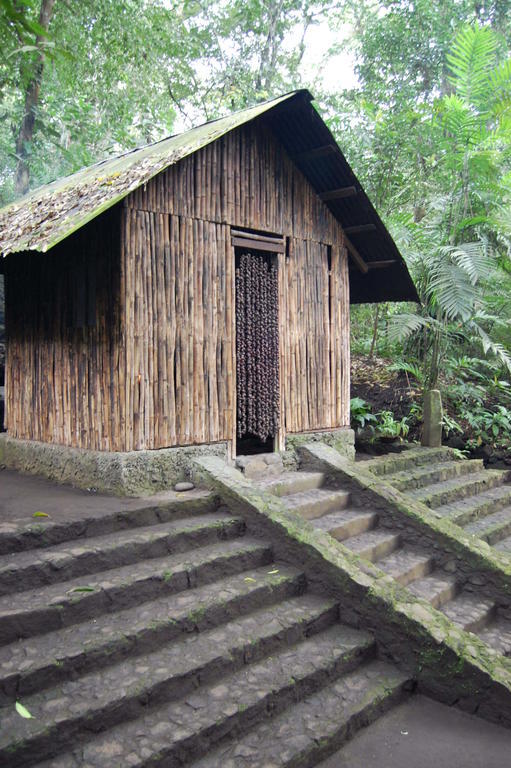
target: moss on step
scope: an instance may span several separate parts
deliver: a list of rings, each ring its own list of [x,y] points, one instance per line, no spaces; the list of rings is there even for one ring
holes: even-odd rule
[[[511,661],[499,655],[478,638],[457,627],[445,616],[370,563],[363,560],[327,534],[317,529],[284,506],[281,499],[259,489],[235,470],[216,458],[205,457],[197,460],[197,471],[237,513],[244,516],[252,530],[261,530],[272,538],[276,557],[303,566],[315,588],[321,588],[341,602],[341,620],[367,629],[375,634],[382,653],[414,673],[421,689],[442,701],[459,701],[464,708],[476,710],[489,719],[511,725]],[[448,523],[434,519],[438,534],[452,542],[460,555],[491,569],[507,578],[511,569],[481,543],[459,542]],[[353,480],[361,477],[362,488],[366,484],[376,494],[381,493],[380,480],[342,457],[332,448],[317,443],[302,449],[338,473],[349,473]],[[428,526],[422,508],[408,509],[408,500],[384,482],[383,491],[389,503],[402,508],[402,513],[413,517],[417,524]]]

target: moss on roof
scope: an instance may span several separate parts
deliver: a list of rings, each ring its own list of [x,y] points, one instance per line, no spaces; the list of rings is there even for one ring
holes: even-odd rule
[[[300,92],[296,91],[202,125],[183,133],[103,161],[39,188],[0,210],[0,254],[6,256],[10,253],[29,250],[46,251],[135,190],[163,170],[214,141],[230,131],[248,122]]]

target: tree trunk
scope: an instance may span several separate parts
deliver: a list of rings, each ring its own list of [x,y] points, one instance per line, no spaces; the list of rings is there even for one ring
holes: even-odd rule
[[[373,358],[378,332],[378,326],[379,316],[380,304],[377,304],[374,318],[373,327],[373,331],[370,349],[369,354],[369,358]]]
[[[15,195],[25,194],[29,190],[30,172],[28,160],[29,154],[28,145],[32,142],[34,131],[36,109],[39,99],[39,95],[44,65],[44,55],[39,52],[34,71],[26,86],[23,119],[16,140],[15,146],[17,159],[17,164],[15,176]],[[38,22],[41,27],[47,30],[52,16],[55,0],[41,0],[41,7]],[[36,39],[36,46],[40,47],[45,38],[40,34]]]

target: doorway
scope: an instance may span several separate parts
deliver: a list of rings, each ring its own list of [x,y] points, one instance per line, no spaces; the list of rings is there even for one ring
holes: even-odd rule
[[[274,451],[280,423],[279,318],[278,262],[276,253],[261,251],[250,248],[237,248],[235,253],[236,263],[236,386],[237,400],[236,455],[261,453]]]

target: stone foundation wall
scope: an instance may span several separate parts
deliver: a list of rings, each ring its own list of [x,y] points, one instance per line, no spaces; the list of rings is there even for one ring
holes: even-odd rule
[[[171,488],[175,483],[190,478],[192,460],[205,455],[214,455],[227,460],[228,454],[228,443],[224,442],[203,445],[127,452],[111,452],[93,451],[40,442],[16,439],[0,433],[0,466],[25,473],[43,476],[56,482],[123,496],[142,496]]]

